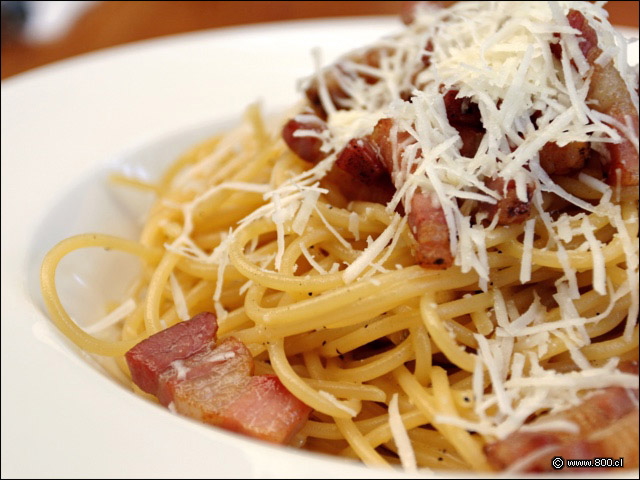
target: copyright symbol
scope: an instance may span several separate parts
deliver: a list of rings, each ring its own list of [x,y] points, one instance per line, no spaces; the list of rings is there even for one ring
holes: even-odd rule
[[[555,456],[551,461],[551,465],[554,469],[559,470],[563,468],[565,462],[563,457],[561,456]]]

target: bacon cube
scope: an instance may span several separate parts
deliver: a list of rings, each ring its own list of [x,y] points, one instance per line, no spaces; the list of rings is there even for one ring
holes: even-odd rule
[[[242,342],[230,336],[217,346],[209,345],[199,352],[183,360],[174,361],[160,376],[157,396],[161,404],[167,406],[175,399],[185,404],[191,401],[204,401],[209,393],[219,395],[221,389],[229,382],[239,384],[253,373],[253,360],[249,351]],[[194,394],[197,389],[200,393]]]
[[[126,353],[125,357],[131,373],[133,382],[145,392],[156,395],[158,391],[158,385],[159,376],[175,361],[184,359],[215,343],[218,326],[215,314],[204,312],[197,315],[190,320],[178,324],[151,336],[138,344]]]
[[[299,400],[289,392],[275,375],[254,376],[246,387],[242,389],[240,396],[227,406],[223,412],[221,426],[229,430],[242,433],[274,443],[286,444],[303,426],[312,409]]]
[[[217,326],[215,315],[204,313],[150,337],[131,349],[126,356],[135,383],[142,389],[157,396],[161,404],[180,414],[223,428],[275,443],[287,443],[302,427],[312,410],[290,393],[275,375],[252,376],[254,365],[251,353],[242,342],[232,337],[227,338],[216,345],[215,340]]]

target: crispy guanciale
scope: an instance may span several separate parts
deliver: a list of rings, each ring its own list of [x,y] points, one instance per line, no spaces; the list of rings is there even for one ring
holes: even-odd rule
[[[410,208],[404,208],[409,211],[407,221],[417,243],[415,255],[417,262],[423,267],[431,269],[444,269],[450,267],[453,263],[449,239],[449,231],[442,207],[435,193],[419,190],[412,197]],[[379,121],[374,128],[373,132],[367,139],[379,154],[378,158],[380,162],[392,176],[405,169],[403,162],[402,154],[407,145],[414,142],[408,133],[400,130],[394,133],[396,138],[392,139],[394,132],[394,121],[387,118]],[[415,167],[409,170],[414,171]]]
[[[493,219],[495,215],[498,215],[498,224],[503,225],[507,225],[515,223],[521,223],[529,217],[530,213],[530,201],[532,197],[534,189],[533,184],[527,184],[527,201],[522,201],[518,198],[515,180],[510,180],[507,184],[505,189],[505,180],[499,176],[485,181],[486,186],[500,195],[502,197],[494,204],[486,203],[482,203],[481,208],[488,213],[489,220]]]
[[[328,130],[326,123],[314,113],[306,111],[295,116],[284,125],[282,132],[283,139],[290,149],[301,159],[311,163],[316,163],[324,159],[328,154],[322,151],[323,140],[318,136]],[[314,132],[314,134],[309,135],[310,132]]]
[[[555,415],[542,416],[532,424],[540,427],[549,421],[564,420],[574,423],[579,429],[576,433],[561,432],[555,431],[515,432],[504,439],[485,446],[485,452],[490,463],[497,471],[517,465],[519,470],[530,472],[554,471],[550,461],[556,456],[573,459],[592,459],[598,457],[624,458],[624,468],[638,468],[638,391],[616,387],[610,387],[589,397],[578,406]],[[620,367],[637,375],[637,361]]]
[[[157,396],[160,402],[179,413],[204,422],[271,442],[283,444],[288,443],[306,421],[311,409],[291,394],[274,375],[252,376],[254,367],[252,356],[244,344],[231,336],[216,344],[217,321],[214,314],[206,312],[151,336],[134,347],[125,355],[134,383],[146,392]]]
[[[591,150],[588,142],[571,142],[561,147],[555,143],[549,142],[543,146],[539,153],[540,165],[548,174],[565,175],[576,171],[583,167],[591,155]]]
[[[605,65],[600,65],[597,61],[603,52],[598,46],[597,32],[591,27],[582,13],[573,9],[566,15],[570,26],[581,32],[578,38],[580,48],[591,68],[589,72],[590,78],[590,85],[587,99],[592,108],[613,118],[617,124],[612,126],[620,135],[621,141],[617,143],[606,143],[610,158],[608,165],[608,182],[613,185],[618,184],[622,186],[634,186],[639,184],[639,159],[638,150],[629,137],[630,134],[638,137],[639,125],[638,112],[634,106],[626,85],[611,58]],[[561,58],[562,50],[559,45],[553,44],[552,50],[556,57]],[[620,125],[626,126],[631,132],[626,133],[621,129]]]
[[[195,316],[188,322],[182,322],[169,329],[160,332],[151,336],[128,351],[126,357],[132,377],[132,381],[143,391],[153,395],[157,395],[159,385],[158,381],[161,374],[176,360],[183,360],[205,348],[216,336],[218,325],[214,314],[208,312],[204,312]]]

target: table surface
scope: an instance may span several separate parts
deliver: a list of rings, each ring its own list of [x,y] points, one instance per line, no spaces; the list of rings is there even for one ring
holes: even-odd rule
[[[74,24],[63,37],[49,43],[29,44],[19,39],[3,39],[1,51],[1,78],[3,79],[30,69],[76,55],[120,44],[166,35],[227,26],[299,19],[367,15],[396,15],[407,2],[381,1],[343,1],[339,2],[325,1],[265,1],[232,2],[216,1],[203,2],[193,1],[176,2],[160,1],[130,1],[125,2],[100,2],[88,9]],[[606,6],[613,24],[638,27],[640,1],[611,1]],[[447,4],[454,2],[440,2]]]

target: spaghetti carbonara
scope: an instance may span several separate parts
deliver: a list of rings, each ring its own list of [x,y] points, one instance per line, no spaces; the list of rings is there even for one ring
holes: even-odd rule
[[[251,355],[254,376],[271,375],[312,411],[287,441],[314,451],[356,458],[371,466],[402,465],[405,469],[546,470],[556,452],[626,458],[625,466],[637,467],[638,245],[638,72],[627,64],[627,41],[612,28],[599,2],[460,2],[447,10],[420,4],[406,16],[406,29],[322,68],[302,83],[305,103],[282,118],[263,119],[257,107],[250,107],[242,125],[202,143],[178,158],[154,185],[133,179],[115,179],[155,192],[157,199],[149,212],[138,242],[100,234],[79,235],[61,242],[49,252],[42,266],[42,292],[53,322],[76,344],[89,353],[114,358],[125,376],[132,377],[124,355],[143,340],[206,311],[215,314],[218,344],[238,340]],[[67,253],[92,246],[119,250],[138,256],[145,269],[126,300],[100,325],[117,327],[117,337],[84,331],[65,311],[55,291],[55,267]],[[174,380],[186,377],[186,364],[173,362]],[[597,401],[608,412],[617,411],[601,419],[594,412]],[[611,440],[622,433],[631,439],[621,447]],[[214,355],[217,362],[234,358],[234,352]],[[132,382],[133,390],[154,399]]]

